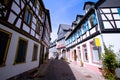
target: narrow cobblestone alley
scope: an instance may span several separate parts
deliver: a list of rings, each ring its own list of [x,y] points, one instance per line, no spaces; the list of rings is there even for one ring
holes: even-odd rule
[[[102,76],[96,74],[96,73],[89,70],[84,67],[80,67],[76,65],[72,64],[74,63],[69,63],[62,60],[52,60],[49,66],[48,71],[46,75],[42,77],[39,77],[39,80],[104,80],[102,77]]]

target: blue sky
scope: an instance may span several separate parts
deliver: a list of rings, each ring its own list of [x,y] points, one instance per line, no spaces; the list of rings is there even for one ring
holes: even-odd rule
[[[84,2],[89,1],[97,2],[99,0],[43,0],[45,7],[50,10],[51,23],[52,27],[52,34],[51,35],[52,41],[56,39],[57,37],[57,33],[59,25],[60,24],[66,24],[71,25],[71,24],[75,19],[77,14],[84,14],[83,8],[84,4]]]

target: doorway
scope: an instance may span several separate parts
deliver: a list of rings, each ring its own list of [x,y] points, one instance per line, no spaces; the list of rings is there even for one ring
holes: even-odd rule
[[[75,51],[74,49],[74,61],[78,60],[77,59],[76,49]]]
[[[44,54],[44,46],[45,45],[41,44],[40,50],[39,63],[39,67],[41,63],[42,64],[43,64]]]

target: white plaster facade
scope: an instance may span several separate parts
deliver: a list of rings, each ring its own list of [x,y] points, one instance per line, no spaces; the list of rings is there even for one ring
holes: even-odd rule
[[[37,61],[32,61],[33,47],[33,46],[35,42],[38,46],[39,45],[38,49],[39,48],[41,47],[40,46],[40,44],[30,39],[25,36],[20,34],[15,31],[12,30],[8,28],[3,25],[0,24],[0,28],[5,30],[11,33],[12,33],[12,35],[10,45],[8,50],[8,54],[6,59],[6,63],[5,66],[0,68],[0,79],[3,80],[4,80],[11,77],[19,74],[34,68],[38,67],[39,63],[39,55],[40,54],[38,54],[37,58]],[[28,46],[27,51],[26,55],[27,53],[26,58],[26,62],[22,64],[20,64],[14,65],[14,62],[17,48],[18,42],[19,37],[23,37],[23,38],[28,40]],[[40,49],[38,51],[38,53],[41,53],[40,52]]]
[[[5,58],[3,62],[0,58],[0,66],[0,80],[5,80],[18,75],[25,72],[35,68],[39,67],[41,63],[45,58],[45,53],[47,53],[50,45],[50,40],[51,26],[50,19],[49,10],[45,9],[44,5],[42,1],[43,0],[34,0],[34,2],[31,1],[33,0],[13,0],[11,1],[7,0],[3,0],[1,4],[0,2],[1,7],[0,16],[0,34],[1,36],[3,32],[4,33],[8,35],[9,32],[10,34],[9,41],[7,41],[7,46],[5,49],[5,50],[4,54],[0,54],[1,57],[1,55]],[[18,55],[18,46],[20,38],[22,38],[26,40],[27,42],[27,48],[24,54],[26,55],[23,57],[25,61],[20,62],[16,63],[15,61],[16,59],[16,55]],[[36,53],[36,60],[33,60],[33,57],[34,53]],[[36,51],[34,52],[34,45],[37,45]],[[5,12],[4,10],[2,11],[2,6],[4,9],[5,7]],[[43,25],[44,21],[46,23]],[[11,8],[6,8],[9,7]],[[26,18],[27,20],[24,19]],[[2,52],[1,48],[0,49]],[[28,14],[27,12],[28,10]],[[40,12],[41,10],[41,14]],[[27,15],[27,19],[26,17]],[[43,28],[44,26],[44,30]],[[1,38],[0,40],[2,40]],[[9,42],[9,46],[8,44]],[[43,33],[44,32],[46,33]]]

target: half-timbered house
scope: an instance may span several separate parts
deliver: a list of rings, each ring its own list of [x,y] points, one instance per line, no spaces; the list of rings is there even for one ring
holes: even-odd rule
[[[108,48],[109,45],[113,45],[114,46],[113,49],[115,52],[116,53],[120,53],[120,40],[119,42],[120,36],[120,1],[118,0],[100,0],[96,3],[90,2],[86,2],[84,5],[85,14],[84,16],[75,28],[66,38],[66,42],[67,54],[68,60],[75,62],[78,62],[79,65],[84,66],[96,71],[96,72],[100,73],[99,71],[99,67],[100,69],[102,65],[101,62],[101,53],[104,53],[104,46],[105,44]]]
[[[66,50],[65,41],[65,37],[69,31],[70,32],[72,30],[71,26],[66,24],[60,24],[58,29],[57,36],[58,36],[57,39],[56,45],[57,51],[59,54],[59,58],[64,58],[65,60],[66,54]]]
[[[45,54],[47,54],[50,43],[50,34],[52,30],[51,29],[51,24],[50,19],[49,10],[46,9],[42,1],[43,0],[0,0],[0,79],[3,80],[7,79],[20,74],[26,71],[36,68],[36,67],[40,66],[41,63],[43,63],[43,59],[45,58]]]

